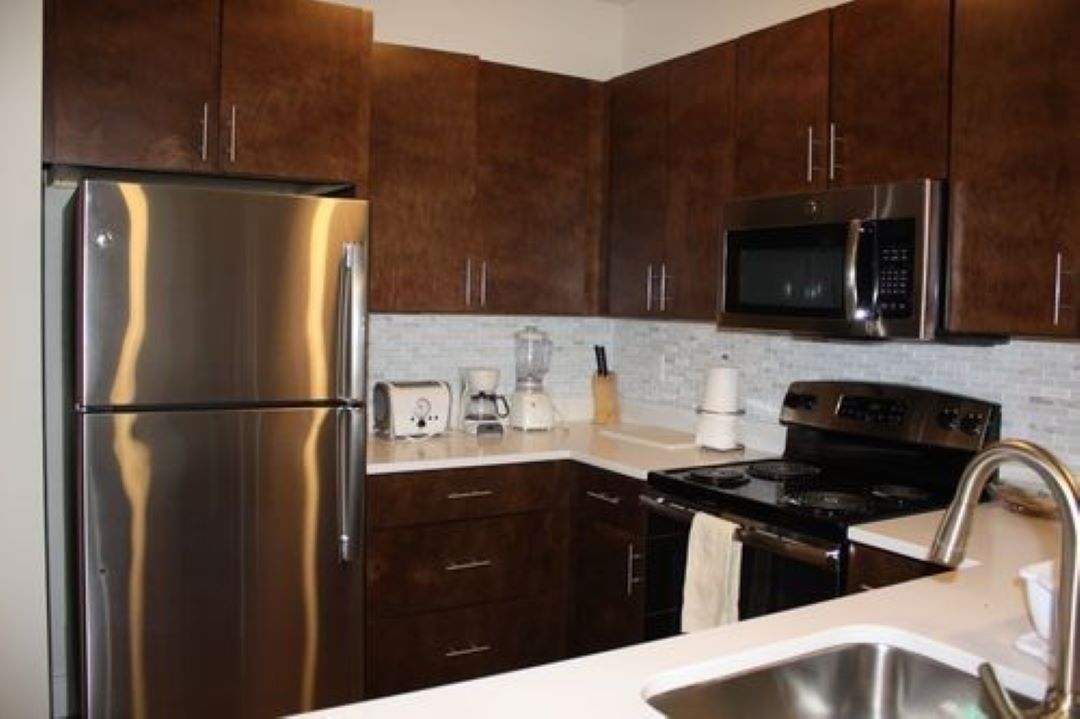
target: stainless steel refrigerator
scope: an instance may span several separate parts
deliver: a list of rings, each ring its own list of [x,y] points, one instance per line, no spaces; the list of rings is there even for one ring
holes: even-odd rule
[[[75,430],[77,455],[83,702],[89,717],[270,716],[358,700],[361,691],[363,646],[361,545],[365,440],[365,395],[367,204],[352,200],[91,180],[79,186],[75,282]]]

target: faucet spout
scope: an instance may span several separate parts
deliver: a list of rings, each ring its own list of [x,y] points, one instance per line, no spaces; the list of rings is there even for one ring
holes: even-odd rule
[[[939,527],[931,548],[930,560],[949,567],[956,567],[963,559],[971,528],[975,508],[986,484],[997,468],[1006,463],[1016,462],[1034,471],[1047,485],[1060,510],[1062,525],[1062,546],[1056,612],[1053,625],[1052,659],[1054,663],[1052,682],[1041,705],[1020,715],[1005,693],[989,665],[984,665],[980,672],[999,712],[1007,716],[1080,717],[1080,666],[1077,659],[1077,633],[1080,626],[1080,566],[1077,562],[1077,543],[1080,530],[1080,484],[1065,465],[1049,451],[1035,444],[1019,440],[1005,440],[989,446],[973,458],[962,475],[956,494]]]

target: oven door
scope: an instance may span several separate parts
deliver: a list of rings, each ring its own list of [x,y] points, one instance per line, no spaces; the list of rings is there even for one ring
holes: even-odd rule
[[[739,619],[748,619],[837,597],[843,593],[846,547],[843,543],[807,537],[709,508],[700,507],[656,493],[641,495],[640,500],[647,511],[647,527],[650,536],[648,566],[664,569],[647,573],[646,616],[670,616],[666,633],[652,632],[648,639],[678,634],[677,618],[681,612],[681,588],[684,577],[690,524],[695,513],[703,511],[722,517],[739,525],[736,538],[742,545],[739,602]],[[673,531],[673,526],[681,527],[681,532]]]

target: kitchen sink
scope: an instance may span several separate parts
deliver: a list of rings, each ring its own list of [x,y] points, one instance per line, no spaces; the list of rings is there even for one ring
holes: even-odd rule
[[[889,719],[895,717],[946,717],[969,719],[994,716],[989,698],[978,677],[919,652],[884,642],[857,641],[808,652],[784,660],[718,678],[646,694],[646,702],[670,719],[720,719],[724,717],[816,718]],[[1018,706],[1027,707],[1035,703],[1025,697],[1015,696]]]

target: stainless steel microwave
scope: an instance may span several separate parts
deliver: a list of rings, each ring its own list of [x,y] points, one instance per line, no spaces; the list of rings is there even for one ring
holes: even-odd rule
[[[943,185],[940,181],[922,180],[770,198],[750,199],[725,203],[722,214],[721,286],[718,319],[720,327],[760,329],[834,337],[932,339],[937,331],[941,290],[942,211]]]

